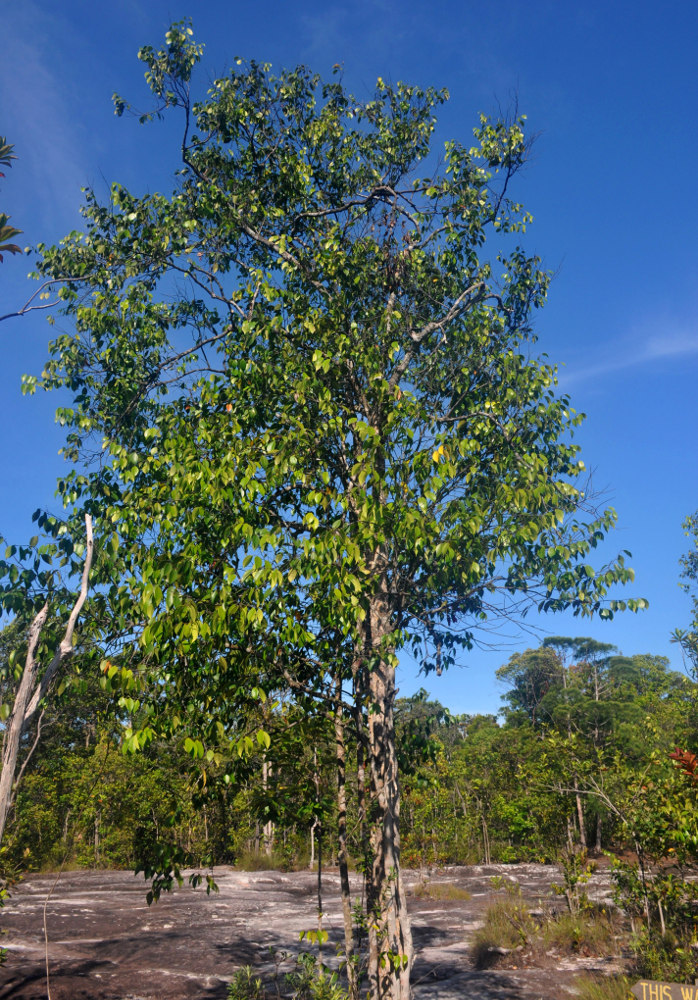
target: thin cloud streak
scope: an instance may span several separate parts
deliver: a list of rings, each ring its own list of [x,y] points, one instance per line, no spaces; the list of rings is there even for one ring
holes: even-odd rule
[[[600,363],[586,367],[575,369],[568,364],[559,372],[559,385],[566,386],[604,377],[624,370],[637,369],[650,363],[665,359],[675,359],[698,355],[698,332],[681,330],[648,337],[642,345],[627,345],[623,354],[608,358]]]
[[[66,85],[52,61],[52,53],[60,48],[55,39],[61,37],[61,23],[31,2],[21,7],[16,18],[8,17],[5,24],[5,55],[4,80],[0,82],[0,99],[6,110],[4,127],[20,158],[21,168],[15,181],[15,192],[23,190],[36,206],[48,229],[64,229],[74,223],[80,188],[86,173],[75,109],[71,107]],[[36,235],[28,232],[24,238],[32,242]],[[25,29],[27,23],[37,26],[30,32]]]

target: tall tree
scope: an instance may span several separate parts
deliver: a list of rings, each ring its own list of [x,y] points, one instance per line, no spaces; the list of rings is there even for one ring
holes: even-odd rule
[[[184,23],[171,27],[162,50],[141,49],[158,114],[173,110],[183,113],[182,163],[174,194],[138,197],[116,185],[104,206],[90,193],[85,207],[86,231],[44,251],[38,270],[47,281],[71,274],[61,293],[76,330],[55,340],[44,376],[26,386],[70,387],[75,404],[59,413],[69,428],[67,455],[78,462],[95,443],[101,451],[99,469],[88,477],[79,466],[63,482],[66,496],[102,518],[121,583],[105,595],[123,621],[133,666],[156,671],[154,712],[198,719],[215,740],[213,726],[255,691],[284,686],[308,704],[323,703],[337,718],[339,772],[347,733],[358,743],[359,816],[364,830],[369,981],[372,997],[408,997],[412,946],[400,868],[399,795],[394,713],[398,652],[411,642],[440,671],[472,643],[476,626],[530,607],[609,616],[624,603],[607,599],[609,588],[632,578],[621,557],[597,574],[585,560],[616,519],[612,511],[595,512],[576,483],[584,468],[568,436],[581,419],[555,391],[555,370],[530,356],[532,311],[544,302],[549,277],[515,242],[530,218],[509,195],[510,183],[527,156],[523,121],[480,121],[472,148],[448,141],[439,167],[428,168],[436,110],[447,94],[379,80],[371,100],[358,100],[336,79],[326,84],[303,67],[274,76],[266,65],[242,63],[193,104],[190,75],[202,52]]]
[[[5,213],[0,213],[0,262],[3,262],[3,254],[7,252],[14,254],[21,254],[21,249],[16,243],[9,242],[23,232],[9,225],[9,218]],[[0,166],[10,167],[16,158],[13,151],[15,146],[8,143],[4,137],[0,136]],[[0,177],[4,177],[4,173],[0,171]]]
[[[550,648],[542,647],[514,654],[510,658],[508,662],[496,671],[496,675],[499,680],[511,685],[511,689],[504,696],[513,711],[523,711],[534,727],[551,720],[552,707],[557,700],[564,681],[564,666],[556,652]]]
[[[691,539],[691,546],[686,554],[681,558],[681,568],[682,588],[687,593],[692,594],[692,621],[687,629],[676,629],[673,634],[673,640],[679,643],[695,674],[698,674],[698,593],[695,588],[698,581],[698,511],[685,519],[683,526],[686,536]]]

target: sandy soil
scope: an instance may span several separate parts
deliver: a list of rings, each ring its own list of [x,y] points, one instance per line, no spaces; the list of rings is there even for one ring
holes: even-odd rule
[[[126,872],[84,871],[29,877],[16,887],[1,916],[8,959],[0,971],[0,1000],[47,1000],[45,916],[51,1000],[225,1000],[227,983],[237,968],[250,964],[262,975],[289,970],[300,947],[299,933],[316,925],[316,878],[312,873],[242,872],[222,867],[214,873],[221,892],[207,897],[204,888],[185,887],[150,907],[146,906],[144,881]],[[407,873],[408,895],[417,957],[413,974],[415,1000],[552,1000],[572,994],[575,977],[586,970],[613,971],[613,962],[580,957],[562,962],[551,958],[545,967],[475,971],[468,953],[471,936],[494,893],[489,878],[495,874],[519,883],[527,901],[551,900],[550,883],[559,876],[553,867],[538,865],[493,865],[446,869],[428,877],[431,882],[450,882],[470,892],[470,900],[433,899],[418,893],[423,874]],[[329,961],[342,937],[338,876],[331,872],[324,876],[324,926],[331,934],[324,958]],[[587,888],[599,899],[606,897],[609,889],[601,872]]]

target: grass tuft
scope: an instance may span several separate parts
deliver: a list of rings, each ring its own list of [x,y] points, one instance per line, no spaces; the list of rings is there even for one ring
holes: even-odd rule
[[[477,968],[481,969],[518,963],[522,951],[529,961],[553,953],[558,956],[581,954],[588,956],[607,956],[617,953],[617,934],[620,917],[614,912],[592,908],[574,914],[546,911],[533,915],[521,899],[511,896],[498,899],[486,910],[483,926],[476,931],[472,951],[472,958]]]
[[[552,949],[563,954],[608,955],[614,952],[618,926],[618,917],[614,914],[603,911],[588,910],[574,914],[568,913],[551,914],[540,926],[540,935],[542,943],[546,949]]]
[[[626,1000],[630,992],[630,981],[623,975],[600,976],[584,976],[575,980],[575,989],[579,1000]]]
[[[263,852],[244,851],[236,858],[235,868],[239,870],[248,872],[273,871],[284,870],[284,859],[276,854],[268,855]]]
[[[536,932],[537,926],[526,905],[512,897],[497,900],[487,909],[483,926],[476,931],[472,951],[472,958],[477,969],[489,968],[501,963],[511,951],[525,947]]]
[[[461,900],[463,901],[471,899],[471,894],[466,890],[452,883],[446,882],[425,882],[417,885],[414,890],[414,894],[416,898],[427,898],[435,900]]]

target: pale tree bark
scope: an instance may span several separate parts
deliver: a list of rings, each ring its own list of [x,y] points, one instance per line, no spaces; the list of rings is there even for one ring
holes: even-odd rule
[[[369,770],[368,821],[371,857],[366,869],[366,897],[368,928],[368,976],[371,1000],[409,1000],[413,945],[400,866],[400,834],[399,830],[400,798],[394,726],[395,670],[381,642],[391,631],[387,603],[382,596],[372,601],[368,618],[371,659],[366,665],[369,702],[367,725],[367,751]]]
[[[356,948],[349,874],[349,860],[347,836],[346,756],[341,676],[336,678],[336,701],[334,713],[336,773],[337,781],[338,862],[340,880],[344,931],[347,984],[350,1000],[358,1000],[359,993],[358,974],[356,962]]]
[[[587,849],[587,841],[586,828],[582,798],[579,789],[577,777],[575,775],[573,783],[575,791],[578,824],[580,845],[583,849]]]
[[[309,870],[313,870],[315,862],[315,831],[318,825],[317,817],[315,817],[310,828],[310,849]]]
[[[43,668],[37,660],[36,651],[48,617],[50,605],[48,599],[29,625],[27,641],[27,651],[22,675],[11,712],[7,721],[2,750],[2,770],[0,774],[0,843],[2,843],[5,828],[13,800],[17,762],[22,737],[38,710],[41,702],[48,692],[61,665],[73,653],[73,636],[78,617],[86,600],[94,546],[91,516],[85,514],[86,537],[87,543],[80,590],[68,619],[64,635],[49,663]]]
[[[275,829],[273,821],[267,821],[263,827],[263,835],[264,851],[267,856],[271,857],[273,852]],[[265,794],[268,789],[269,778],[271,777],[269,762],[265,758],[262,764],[262,784]]]

